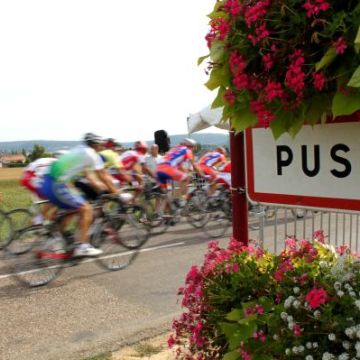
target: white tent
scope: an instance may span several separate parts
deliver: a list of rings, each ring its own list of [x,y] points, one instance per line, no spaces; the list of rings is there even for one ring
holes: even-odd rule
[[[190,115],[187,119],[188,129],[189,134],[205,129],[209,127],[214,126],[218,128],[228,130],[229,128],[229,122],[220,122],[222,116],[222,112],[223,108],[218,108],[212,109],[210,105],[198,112]]]

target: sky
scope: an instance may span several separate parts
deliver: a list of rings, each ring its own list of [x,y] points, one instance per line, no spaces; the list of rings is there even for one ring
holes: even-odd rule
[[[213,100],[217,93],[208,90],[203,84],[208,80],[203,66],[197,66],[197,58],[209,53],[204,38],[209,28],[207,16],[212,10],[216,0],[130,0],[12,0],[0,2],[0,141],[44,139],[49,140],[79,140],[85,132],[93,132],[106,137],[115,137],[118,141],[147,140],[153,139],[154,130],[164,129],[171,135],[187,132],[186,120],[188,115],[199,111]],[[222,132],[212,128],[210,132]]]

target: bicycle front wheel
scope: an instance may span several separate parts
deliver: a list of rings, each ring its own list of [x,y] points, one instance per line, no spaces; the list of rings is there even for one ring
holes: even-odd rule
[[[117,231],[113,227],[111,223],[105,220],[97,227],[97,228],[92,237],[91,241],[92,245],[103,250],[103,254],[96,259],[97,263],[104,268],[111,271],[115,271],[124,269],[131,264],[136,257],[138,253],[136,250],[130,250],[123,246],[121,242],[118,237]]]
[[[17,255],[14,259],[15,264],[13,265],[14,275],[17,280],[26,285],[32,287],[36,287],[46,285],[57,277],[62,269],[63,263],[66,257],[66,245],[64,239],[59,236],[52,238],[44,227],[40,225],[27,228],[20,231],[18,235],[18,241],[23,244],[27,244],[25,246],[28,250],[21,255]]]
[[[205,223],[203,227],[204,233],[211,238],[218,238],[224,236],[226,232],[229,228],[231,224],[231,219],[227,213],[221,208],[217,208],[207,213]]]
[[[0,250],[1,250],[7,246],[8,246],[11,241],[13,237],[13,229],[11,219],[7,214],[1,211],[0,214]]]
[[[201,189],[196,189],[191,193],[190,198],[185,206],[182,212],[186,219],[188,223],[192,226],[196,228],[200,228],[205,225],[206,218],[206,214],[204,211],[208,197],[206,191]]]

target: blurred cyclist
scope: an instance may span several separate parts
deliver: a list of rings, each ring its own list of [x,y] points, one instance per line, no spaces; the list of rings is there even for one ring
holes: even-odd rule
[[[37,159],[32,162],[25,168],[23,173],[20,179],[20,184],[30,191],[35,196],[34,201],[38,201],[38,198],[44,199],[38,189],[42,186],[43,181],[43,177],[48,173],[50,165],[59,158],[59,157],[67,152],[66,150],[59,150],[53,153],[53,157],[41,158]],[[33,220],[34,224],[41,224],[45,218],[49,218],[51,216],[50,213],[53,209],[53,207],[50,203],[46,203],[41,206],[41,214],[37,215]]]
[[[208,193],[211,196],[217,188],[217,184],[215,180],[219,172],[216,167],[226,162],[226,152],[225,148],[221,147],[217,147],[214,151],[209,151],[199,159],[198,164],[199,168],[201,169],[204,174],[208,176],[211,183]]]
[[[130,150],[126,151],[120,156],[120,160],[122,164],[125,171],[118,175],[117,175],[112,172],[112,175],[117,179],[123,183],[131,183],[135,180],[141,188],[143,185],[143,174],[155,177],[155,174],[147,167],[145,159],[145,155],[148,149],[148,145],[143,141],[136,141],[134,144],[134,150]]]
[[[163,189],[167,189],[167,184],[169,180],[178,181],[180,190],[180,204],[182,207],[186,203],[187,193],[187,186],[192,179],[192,175],[185,167],[186,164],[190,163],[195,171],[201,173],[201,170],[195,162],[194,159],[193,151],[197,143],[195,140],[186,137],[181,143],[168,151],[164,156],[161,163],[157,166],[157,177]]]
[[[230,188],[231,186],[231,161],[227,161],[220,167],[215,179],[216,182],[220,184],[224,184],[227,188]]]
[[[107,172],[104,168],[104,164],[98,153],[101,149],[102,139],[98,136],[88,132],[84,137],[83,144],[74,148],[51,164],[49,173],[45,175],[43,184],[39,190],[41,195],[57,206],[62,209],[70,209],[75,210],[79,215],[79,219],[80,235],[79,239],[80,243],[74,251],[74,256],[97,256],[102,253],[102,250],[94,248],[89,242],[89,228],[93,219],[93,211],[92,207],[78,191],[73,187],[73,182],[76,177],[80,175],[87,177],[90,184],[96,189],[98,185],[89,174],[93,171],[96,174],[97,178],[107,191],[116,194],[117,190]]]

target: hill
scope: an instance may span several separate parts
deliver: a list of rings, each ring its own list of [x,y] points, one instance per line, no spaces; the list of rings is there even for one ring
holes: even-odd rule
[[[31,151],[35,143],[44,146],[48,152],[52,152],[61,149],[68,149],[73,147],[79,144],[79,141],[66,141],[44,140],[30,140],[28,141],[22,141],[0,142],[0,153],[19,152],[23,149],[27,152]],[[198,142],[203,145],[214,146],[229,146],[229,136],[226,134],[202,133],[200,134],[192,134],[191,137]],[[176,135],[170,135],[171,144],[174,145],[178,144],[182,139],[188,136],[187,134],[180,134]],[[123,147],[131,147],[134,142],[122,142]],[[154,142],[153,140],[146,141],[150,144]]]

